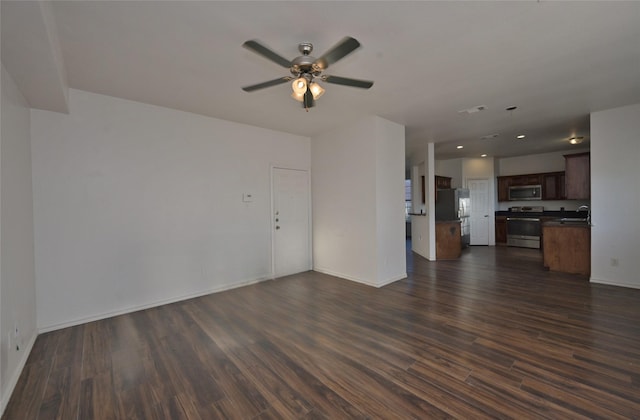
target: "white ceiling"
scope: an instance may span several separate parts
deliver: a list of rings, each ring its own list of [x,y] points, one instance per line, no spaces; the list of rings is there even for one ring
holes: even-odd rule
[[[575,134],[589,139],[589,112],[640,102],[640,2],[399,2],[351,2],[85,1],[54,1],[51,8],[69,87],[302,135],[312,136],[365,115],[375,114],[406,126],[407,155],[434,141],[438,158],[476,157],[483,153],[498,157],[568,149],[566,139]],[[329,68],[326,74],[376,81],[370,91],[325,84],[326,93],[308,113],[290,97],[291,88],[286,84],[250,93],[242,92],[241,87],[287,75],[286,70],[241,47],[244,41],[256,38],[286,58],[296,58],[298,42],[312,42],[316,58],[347,34],[361,41],[362,47]],[[2,1],[2,22],[11,21],[15,27],[27,28],[33,23]],[[29,49],[29,45],[2,27],[3,64],[7,47]],[[461,114],[457,111],[484,104],[487,110],[473,114]],[[495,139],[481,140],[482,135],[499,134]],[[5,65],[14,75],[22,69]],[[525,140],[514,140],[517,134],[526,134]],[[517,106],[516,111],[505,111],[508,106]]]

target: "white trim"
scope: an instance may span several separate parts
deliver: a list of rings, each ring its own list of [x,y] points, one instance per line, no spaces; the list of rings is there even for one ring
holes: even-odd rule
[[[28,344],[24,349],[22,356],[18,365],[14,371],[6,386],[2,391],[2,396],[0,402],[0,416],[3,415],[5,409],[21,375],[31,352],[35,342],[39,334],[34,330],[34,332],[29,340]]]
[[[640,289],[640,285],[638,284],[634,284],[624,283],[606,280],[594,278],[595,277],[591,277],[589,282],[596,284],[600,284],[627,288]]]
[[[340,273],[330,270],[324,269],[320,267],[314,267],[313,271],[339,278],[359,283],[376,288],[380,288],[399,280],[407,278],[407,274],[406,273],[396,276],[395,276],[380,283],[376,283],[363,279]]]
[[[234,283],[221,285],[210,289],[176,297],[155,301],[154,302],[122,309],[116,311],[106,312],[88,317],[75,319],[70,321],[44,326],[39,326],[39,333],[43,333],[95,321],[138,311],[181,301],[238,288],[261,282],[266,280],[270,280],[271,276],[264,276],[256,278],[250,279]]]

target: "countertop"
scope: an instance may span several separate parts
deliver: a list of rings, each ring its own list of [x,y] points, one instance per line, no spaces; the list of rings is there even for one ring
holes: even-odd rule
[[[494,216],[521,217],[530,217],[561,218],[587,218],[589,212],[585,211],[565,210],[563,211],[554,211],[532,212],[524,212],[502,211],[496,211]]]
[[[549,221],[542,224],[543,227],[547,226],[550,227],[557,227],[568,228],[570,227],[575,228],[573,227],[582,228],[591,228],[591,225],[587,223],[566,222],[554,221]]]

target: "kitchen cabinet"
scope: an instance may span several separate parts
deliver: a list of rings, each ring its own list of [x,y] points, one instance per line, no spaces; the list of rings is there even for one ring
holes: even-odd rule
[[[564,155],[565,159],[565,175],[566,173],[565,183],[566,199],[578,199],[585,200],[590,199],[590,152],[576,154]]]
[[[507,245],[507,216],[495,216],[495,241],[496,245]]]
[[[541,200],[562,200],[567,199],[566,186],[567,184],[565,172],[557,172],[504,176],[497,177],[497,194],[499,202],[509,201],[509,188],[512,186],[519,186],[542,185]]]
[[[554,172],[542,174],[542,200],[565,200],[565,172]]]
[[[543,263],[545,267],[552,271],[557,271],[576,274],[590,275],[590,227],[587,225],[579,226],[554,222],[544,223],[542,228],[543,242]]]
[[[451,189],[451,183],[452,179],[451,177],[447,177],[435,175],[435,186],[436,190],[441,189]]]
[[[436,260],[449,259],[455,259],[461,256],[461,221],[444,221],[442,222],[436,222]]]
[[[522,175],[511,176],[510,185],[513,186],[523,186],[536,185],[540,185],[542,181],[541,178],[541,174],[526,174]]]

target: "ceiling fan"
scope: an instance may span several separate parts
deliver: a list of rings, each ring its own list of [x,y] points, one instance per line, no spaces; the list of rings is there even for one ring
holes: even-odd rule
[[[310,55],[314,46],[310,43],[300,43],[298,49],[302,55],[297,57],[290,61],[255,40],[246,41],[242,46],[289,70],[292,76],[286,76],[241,88],[245,91],[249,92],[293,81],[292,86],[293,90],[292,97],[301,102],[305,109],[313,107],[316,100],[324,93],[324,89],[316,82],[320,80],[329,83],[365,89],[369,89],[373,85],[372,81],[361,80],[322,74],[330,65],[345,57],[359,47],[360,43],[352,37],[345,37],[321,56],[316,58]]]

